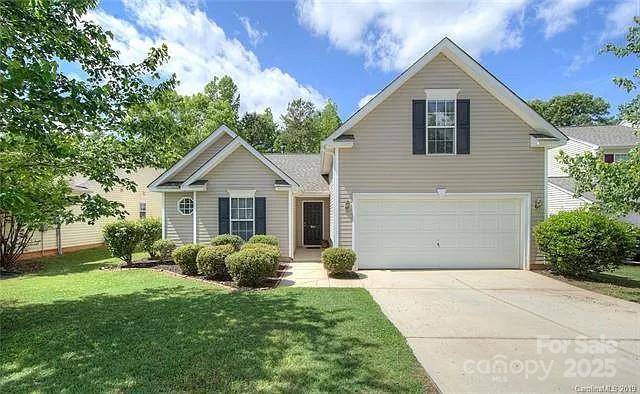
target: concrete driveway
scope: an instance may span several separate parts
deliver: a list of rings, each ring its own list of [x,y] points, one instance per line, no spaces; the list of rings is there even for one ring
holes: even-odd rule
[[[362,281],[386,314],[407,339],[418,359],[443,392],[577,392],[591,390],[603,385],[619,385],[607,389],[614,392],[626,384],[630,390],[640,391],[640,305],[586,291],[530,271],[496,270],[474,271],[361,271],[366,276]]]

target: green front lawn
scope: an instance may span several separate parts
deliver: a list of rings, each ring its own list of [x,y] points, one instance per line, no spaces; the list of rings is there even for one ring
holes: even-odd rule
[[[386,318],[367,292],[362,289],[281,289],[257,292],[231,293],[206,284],[147,270],[99,270],[101,266],[117,263],[102,248],[47,260],[43,270],[34,274],[0,281],[0,392],[51,391],[93,392],[97,391],[266,392],[420,392],[434,390],[400,333]]]
[[[635,302],[640,302],[640,265],[623,265],[618,269],[609,273],[594,274],[587,278],[581,279],[561,277],[557,275],[549,274],[551,276],[576,286],[607,295]]]

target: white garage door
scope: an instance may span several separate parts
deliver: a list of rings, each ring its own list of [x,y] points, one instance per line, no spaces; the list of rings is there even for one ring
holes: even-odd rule
[[[509,196],[500,197],[448,195],[441,198],[437,196],[386,195],[368,195],[364,197],[357,196],[354,200],[354,246],[358,255],[358,265],[360,269],[375,268],[404,269],[421,268],[522,268],[523,252],[522,198]]]

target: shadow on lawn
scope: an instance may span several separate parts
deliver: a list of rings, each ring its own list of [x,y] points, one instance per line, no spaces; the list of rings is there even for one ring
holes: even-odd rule
[[[392,354],[385,360],[365,360],[367,352],[380,345],[341,326],[354,314],[339,308],[321,310],[300,304],[297,292],[229,293],[177,286],[172,288],[151,289],[135,294],[90,296],[80,300],[4,307],[1,320],[0,391],[81,391],[232,391],[236,392],[367,391],[403,392],[415,390],[415,384],[388,375],[395,373]]]
[[[630,288],[635,289],[640,289],[640,281],[632,278],[624,277],[613,274],[603,273],[589,275],[586,279],[594,282],[610,284],[616,285],[622,287]]]

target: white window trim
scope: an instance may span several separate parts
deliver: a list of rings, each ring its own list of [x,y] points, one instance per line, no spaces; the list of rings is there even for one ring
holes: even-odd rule
[[[190,216],[193,214],[193,210],[195,210],[195,201],[192,199],[194,198],[189,196],[185,196],[181,198],[180,198],[177,203],[176,206],[178,213],[184,216]],[[180,209],[180,205],[183,200],[187,200],[185,199],[190,199],[192,203],[193,209],[191,213],[183,213]]]
[[[457,155],[457,97],[460,89],[426,89],[425,92],[426,96],[425,107],[425,123],[426,155],[447,156],[452,156]],[[439,126],[429,126],[428,122],[429,110],[428,111],[429,101],[433,101],[435,100],[439,100],[454,101],[454,125],[445,127]],[[429,153],[429,128],[453,128],[453,153]]]
[[[614,162],[620,161],[623,160],[628,160],[629,158],[629,154],[627,153],[619,152],[615,152],[613,153],[612,153],[614,158]],[[626,156],[626,158],[624,159],[618,158],[621,156]]]
[[[255,199],[255,194],[256,190],[228,190],[229,196],[229,233],[233,235],[233,227],[232,223],[235,221],[237,222],[242,221],[246,222],[251,221],[252,223],[252,234],[255,235],[256,214]],[[233,219],[231,211],[232,209],[232,204],[231,200],[235,198],[240,199],[238,198],[252,199],[253,219]]]

